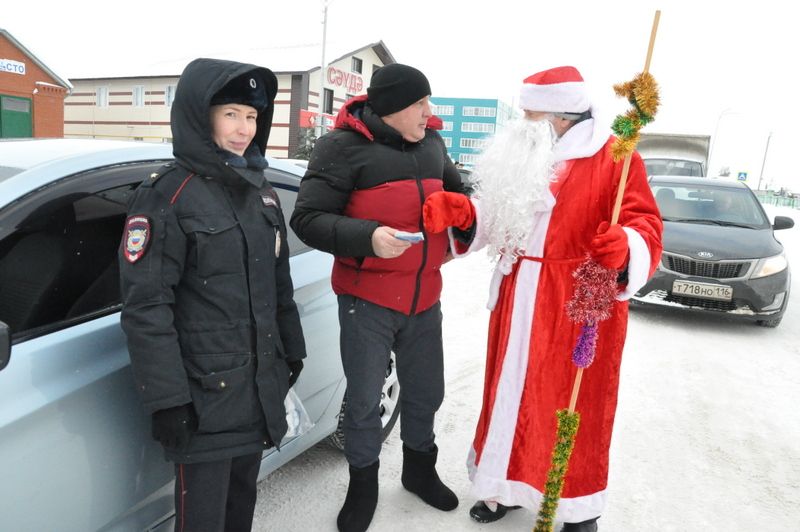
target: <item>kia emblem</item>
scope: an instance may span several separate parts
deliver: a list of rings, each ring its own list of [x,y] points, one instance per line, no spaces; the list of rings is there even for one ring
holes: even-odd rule
[[[701,252],[697,252],[697,255],[702,258],[710,258],[714,257],[714,254],[712,252],[704,251],[699,251]]]

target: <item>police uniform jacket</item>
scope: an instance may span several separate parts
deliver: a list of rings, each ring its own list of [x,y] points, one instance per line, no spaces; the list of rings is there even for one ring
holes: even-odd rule
[[[289,376],[287,361],[305,358],[305,348],[298,311],[293,300],[285,222],[276,194],[264,177],[264,153],[270,127],[277,82],[271,71],[251,65],[204,59],[193,61],[180,78],[172,110],[175,161],[144,182],[132,197],[120,252],[123,305],[122,326],[126,334],[135,381],[147,411],[151,412],[192,402],[198,418],[198,428],[185,449],[166,449],[167,457],[179,463],[222,459],[260,451],[280,441],[287,429],[284,405]],[[257,135],[243,158],[218,149],[211,137],[209,117],[210,98],[230,80],[246,72],[267,86],[270,108],[257,116]]]

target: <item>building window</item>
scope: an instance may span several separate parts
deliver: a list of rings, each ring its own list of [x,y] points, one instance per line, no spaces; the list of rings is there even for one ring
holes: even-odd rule
[[[351,69],[353,72],[361,74],[362,73],[363,63],[362,59],[356,57],[352,57],[352,60]]]
[[[478,155],[479,154],[467,154],[461,153],[463,154],[459,154],[459,162],[463,164],[469,164],[471,165],[475,163],[477,159]]]
[[[452,138],[450,137],[442,137],[443,142],[444,140],[444,145],[448,148],[452,147]]]
[[[175,96],[176,85],[167,85],[165,92],[165,104],[167,107],[171,107],[173,103]]]
[[[460,138],[460,148],[482,149],[486,146],[487,140],[478,138]]]
[[[98,87],[96,90],[96,103],[95,103],[97,107],[108,107],[108,87]]]
[[[442,131],[452,131],[453,129],[453,122],[445,121],[443,121],[443,124]]]
[[[140,107],[144,106],[144,86],[134,86],[132,90],[132,105],[135,107]]]
[[[326,114],[333,114],[333,105],[334,95],[333,90],[329,89],[324,89],[323,111],[322,112]]]
[[[454,105],[431,105],[431,110],[434,115],[441,116],[452,116],[454,113]]]
[[[462,115],[465,116],[490,117],[496,117],[496,108],[492,107],[483,107],[465,106],[462,110]]]
[[[494,124],[490,123],[470,122],[465,122],[461,124],[461,131],[464,132],[487,133],[494,133]]]
[[[3,105],[1,107],[3,111],[13,111],[25,113],[30,113],[30,108],[31,102],[27,99],[22,99],[5,96],[6,97],[1,98],[0,101]]]

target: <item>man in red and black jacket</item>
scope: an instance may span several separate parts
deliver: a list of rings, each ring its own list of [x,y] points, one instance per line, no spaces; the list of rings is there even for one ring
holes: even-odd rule
[[[441,190],[463,192],[459,174],[448,155],[443,141],[434,128],[440,128],[442,122],[432,115],[428,98],[431,92],[428,80],[417,68],[393,63],[376,71],[366,94],[348,101],[337,116],[335,128],[316,142],[291,220],[291,226],[306,244],[335,255],[331,284],[339,299],[340,347],[348,388],[344,417],[345,453],[349,464],[350,486],[337,520],[339,531],[366,531],[377,504],[379,455],[381,447],[380,395],[392,350],[395,354],[400,387],[401,429],[404,456],[402,479],[403,486],[437,509],[452,510],[459,504],[456,495],[440,481],[435,469],[437,450],[433,428],[435,414],[443,401],[444,390],[440,298],[442,283],[440,268],[449,251],[446,233],[426,234],[422,221],[422,206],[427,196]],[[421,233],[422,239],[416,244],[404,239],[404,233]]]

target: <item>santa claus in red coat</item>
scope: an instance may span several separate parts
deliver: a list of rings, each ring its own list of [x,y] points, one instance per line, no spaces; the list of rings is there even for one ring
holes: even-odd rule
[[[450,227],[453,250],[458,257],[486,247],[497,266],[490,287],[490,318],[483,404],[468,462],[473,495],[479,500],[469,513],[478,522],[496,521],[516,506],[538,511],[556,437],[556,411],[567,407],[577,368],[570,359],[582,325],[569,320],[565,308],[574,291],[573,272],[589,253],[598,264],[619,270],[619,294],[608,319],[599,323],[594,363],[584,374],[577,406],[581,421],[556,517],[567,531],[594,531],[606,503],[609,453],[628,315],[628,300],[647,280],[660,260],[662,223],[641,158],[634,152],[617,224],[609,225],[624,162],[614,162],[610,149],[613,140],[607,123],[598,119],[579,71],[572,67],[557,67],[525,78],[519,101],[526,118],[509,124],[488,146],[475,169],[476,192],[471,201],[444,191],[430,196],[423,211],[427,229],[434,232]]]

